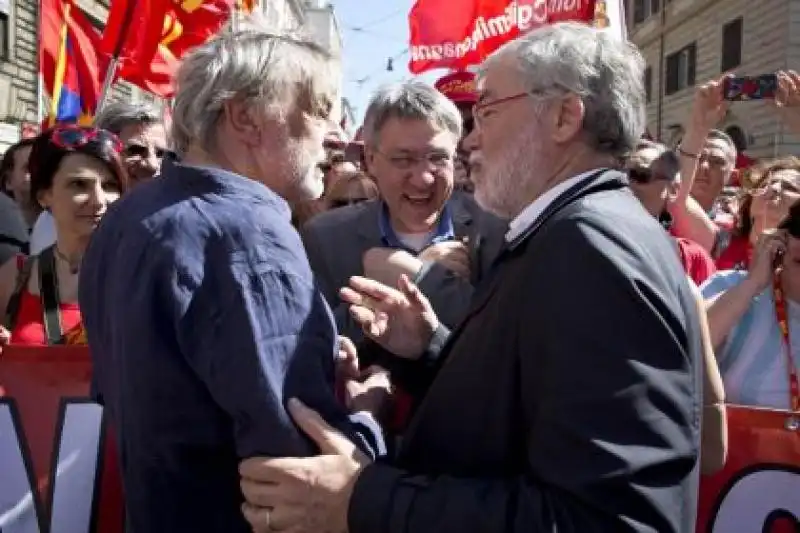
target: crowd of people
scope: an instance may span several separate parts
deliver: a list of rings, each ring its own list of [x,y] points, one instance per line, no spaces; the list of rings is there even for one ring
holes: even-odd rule
[[[644,62],[636,47],[586,25],[562,23],[535,30],[501,47],[475,73],[457,72],[431,86],[416,80],[389,85],[374,93],[357,136],[350,140],[334,122],[339,62],[309,40],[247,28],[218,36],[183,59],[170,128],[146,105],[115,103],[104,108],[93,127],[59,124],[8,149],[1,162],[0,309],[6,310],[3,343],[40,346],[88,343],[93,359],[93,390],[112,422],[122,475],[128,532],[272,531],[354,533],[474,531],[689,532],[695,527],[699,477],[722,469],[728,448],[725,403],[800,411],[797,343],[790,342],[800,325],[800,159],[787,155],[738,169],[736,144],[717,128],[727,109],[723,77],[698,86],[680,143],[673,147],[645,137]],[[776,98],[764,104],[800,133],[800,74],[779,71]]]

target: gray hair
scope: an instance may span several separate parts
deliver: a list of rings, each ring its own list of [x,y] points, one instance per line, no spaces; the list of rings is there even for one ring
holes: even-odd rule
[[[340,87],[340,71],[338,61],[316,43],[296,36],[275,34],[255,26],[232,32],[226,32],[192,51],[185,57],[177,74],[177,88],[172,119],[172,139],[175,150],[180,156],[184,155],[191,144],[196,143],[209,152],[216,142],[216,126],[226,102],[239,98],[260,107],[267,113],[285,116],[295,105],[313,115],[328,118],[333,108]]]
[[[707,140],[716,141],[720,141],[725,144],[728,149],[728,158],[730,163],[734,165],[738,151],[734,142],[730,135],[723,131],[715,129],[708,131]]]
[[[587,141],[598,151],[617,157],[625,156],[636,146],[646,127],[644,79],[644,58],[633,44],[621,41],[611,33],[582,24],[567,22],[541,27],[504,45],[487,59],[482,67],[480,77],[484,76],[486,67],[495,61],[502,61],[507,57],[513,58],[530,91],[562,90],[579,96],[584,106],[583,130]]]
[[[461,137],[462,129],[462,117],[456,105],[435,88],[427,84],[417,81],[409,81],[381,87],[373,96],[366,110],[363,127],[363,138],[366,145],[373,146],[378,142],[379,133],[387,121],[393,118],[400,119],[423,120],[428,121],[438,128],[451,132],[457,140]]]
[[[162,122],[162,118],[156,110],[149,104],[124,102],[116,101],[108,104],[103,108],[96,118],[95,124],[97,128],[104,129],[119,135],[124,128],[131,125],[144,125],[159,124]]]

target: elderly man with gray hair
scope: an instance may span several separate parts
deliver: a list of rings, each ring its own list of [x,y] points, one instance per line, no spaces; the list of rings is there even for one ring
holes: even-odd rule
[[[96,126],[114,133],[120,138],[123,144],[122,158],[132,184],[138,184],[153,178],[159,171],[163,158],[168,153],[166,133],[162,118],[152,106],[145,103],[113,102],[106,105],[96,118]]]
[[[246,515],[256,532],[274,531],[343,533],[436,532],[683,533],[694,530],[699,471],[702,344],[698,306],[668,235],[632,194],[616,162],[634,148],[645,126],[644,60],[633,45],[619,41],[611,34],[572,22],[539,28],[503,46],[486,61],[480,75],[475,129],[465,142],[469,148],[477,201],[492,212],[512,220],[491,276],[477,289],[465,319],[451,334],[442,327],[424,295],[405,278],[397,290],[360,278],[343,295],[369,336],[399,356],[414,360],[431,381],[392,464],[374,463],[356,453],[346,439],[307,408],[292,409],[295,419],[323,450],[319,458],[248,459],[241,466]]]
[[[318,197],[322,190],[323,137],[330,127],[339,74],[338,62],[312,42],[249,28],[220,36],[188,54],[178,72],[172,138],[181,161],[166,161],[159,178],[140,185],[110,212],[94,235],[81,269],[80,302],[92,355],[97,394],[115,425],[120,449],[129,532],[246,532],[250,530],[240,512],[242,500],[237,472],[238,460],[256,455],[309,455],[315,451],[313,443],[298,431],[285,410],[284,402],[293,396],[313,407],[371,457],[383,452],[382,436],[367,403],[348,398],[356,413],[350,415],[335,396],[335,367],[339,344],[331,312],[318,291],[301,242],[291,223],[288,202]]]

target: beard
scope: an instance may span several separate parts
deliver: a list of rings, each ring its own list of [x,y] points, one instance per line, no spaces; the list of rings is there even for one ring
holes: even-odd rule
[[[306,142],[291,142],[288,152],[288,163],[293,200],[298,201],[314,200],[321,197],[324,191],[323,173],[319,164],[325,160],[325,153],[320,143],[319,149],[310,148]]]
[[[524,195],[520,193],[524,184],[529,181],[538,161],[542,160],[541,156],[542,148],[537,138],[538,134],[537,128],[530,127],[521,135],[515,136],[513,140],[498,161],[489,163],[481,161],[473,167],[472,178],[475,187],[474,198],[481,207],[499,217],[506,219],[513,219],[524,207]]]

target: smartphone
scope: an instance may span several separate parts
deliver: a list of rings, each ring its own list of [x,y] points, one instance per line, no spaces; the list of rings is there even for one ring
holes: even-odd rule
[[[726,100],[733,101],[743,101],[769,99],[774,98],[778,88],[778,81],[777,74],[772,73],[753,77],[742,77],[726,78],[723,85],[723,96]]]

